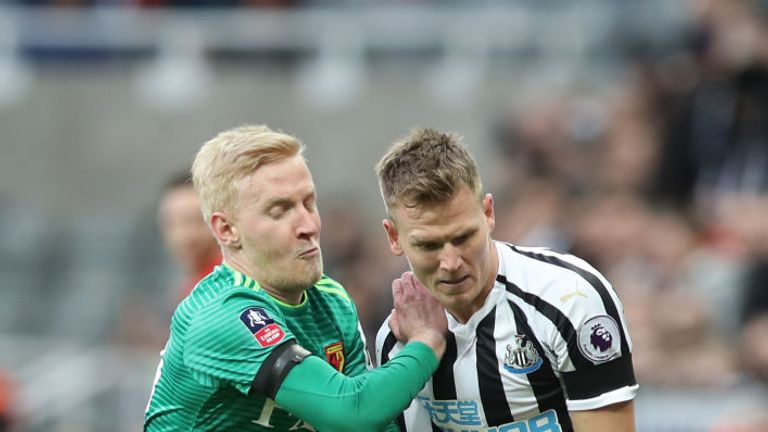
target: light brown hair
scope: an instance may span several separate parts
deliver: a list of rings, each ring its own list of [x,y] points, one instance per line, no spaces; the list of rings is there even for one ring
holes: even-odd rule
[[[378,175],[381,194],[388,209],[399,206],[411,207],[443,203],[454,197],[463,186],[468,186],[481,200],[482,184],[475,161],[469,152],[461,142],[461,137],[454,133],[445,133],[432,129],[413,129],[408,136],[394,143],[376,165],[375,169]]]

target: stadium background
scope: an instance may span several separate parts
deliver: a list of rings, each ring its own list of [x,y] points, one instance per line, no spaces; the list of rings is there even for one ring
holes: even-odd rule
[[[344,283],[356,301],[370,335],[390,308],[389,280],[407,264],[389,256],[380,222],[383,215],[372,166],[388,145],[416,125],[460,132],[480,162],[487,189],[497,197],[497,238],[521,244],[548,246],[581,254],[606,274],[623,297],[635,345],[637,374],[642,386],[637,407],[640,432],[768,430],[758,418],[768,410],[765,302],[768,243],[768,103],[766,2],[737,0],[431,1],[256,0],[244,1],[19,0],[0,3],[0,411],[20,431],[138,431],[179,277],[161,245],[155,209],[164,181],[190,163],[199,145],[221,130],[244,123],[264,123],[301,137],[319,190],[326,271]],[[753,423],[753,429],[736,429],[740,423]]]

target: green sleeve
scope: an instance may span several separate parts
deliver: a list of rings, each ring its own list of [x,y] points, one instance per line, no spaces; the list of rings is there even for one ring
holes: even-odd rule
[[[284,318],[280,312],[265,302],[259,302],[257,298],[232,298],[220,304],[201,310],[190,324],[185,345],[182,352],[184,364],[188,367],[195,378],[200,384],[213,387],[229,384],[244,394],[248,394],[254,379],[261,366],[275,348],[284,342],[295,338],[285,323]],[[256,332],[263,329],[267,330],[275,329],[278,337],[268,342],[260,342]],[[261,319],[250,328],[248,314],[256,312]]]
[[[401,413],[427,382],[438,366],[438,360],[431,348],[419,342],[413,342],[408,344],[393,358],[386,365],[356,377],[349,377],[337,372],[327,363],[315,356],[308,357],[289,372],[276,394],[275,400],[278,405],[310,424],[319,432],[348,432],[369,431],[392,430],[391,420]]]
[[[394,421],[393,421],[388,424],[385,427],[381,432],[401,432],[400,429]]]

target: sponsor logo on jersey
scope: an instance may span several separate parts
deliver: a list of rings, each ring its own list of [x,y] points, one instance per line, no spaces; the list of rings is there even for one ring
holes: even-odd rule
[[[251,332],[261,347],[267,347],[275,345],[284,339],[285,333],[282,328],[271,319],[268,314],[263,308],[253,307],[242,312],[240,316],[241,320]]]
[[[328,361],[334,368],[340,372],[343,372],[345,361],[344,346],[342,341],[338,341],[325,347],[324,350],[326,357]]]
[[[506,353],[503,365],[506,370],[513,373],[520,374],[533,372],[541,367],[543,361],[533,345],[526,337],[527,336],[516,334],[514,343],[506,345]]]
[[[487,426],[487,420],[481,408],[481,402],[474,400],[434,400],[418,395],[417,400],[429,415],[431,420],[441,431],[454,432],[562,432],[562,428],[555,410],[551,409],[526,419],[491,427]]]
[[[617,323],[611,316],[601,315],[592,318],[586,321],[580,328],[578,332],[578,345],[581,352],[584,356],[595,364],[606,362],[615,358],[621,356],[621,334]]]

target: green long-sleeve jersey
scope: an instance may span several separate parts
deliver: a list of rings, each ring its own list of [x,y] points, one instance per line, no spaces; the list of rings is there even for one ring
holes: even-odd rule
[[[397,379],[398,384],[381,393],[403,395],[384,402],[395,405],[384,410],[393,413],[403,409],[438,365],[431,350],[419,344],[402,358],[404,363],[387,370],[368,371],[370,366],[355,307],[342,285],[325,276],[305,292],[301,303],[296,306],[285,304],[272,297],[250,278],[223,264],[207,276],[179,306],[172,319],[170,337],[163,353],[145,417],[145,431],[269,431],[308,430],[327,431],[343,420],[345,412],[339,410],[348,406],[361,411],[356,414],[362,419],[369,418],[382,408],[382,400],[370,399],[377,386],[385,387]],[[293,382],[280,352],[293,345],[299,345],[309,357],[298,356],[296,363],[302,363],[295,373]],[[376,429],[397,430],[394,424],[376,423]],[[301,419],[280,406],[294,406]],[[288,388],[280,394],[284,379]],[[350,402],[349,395],[359,398]]]

